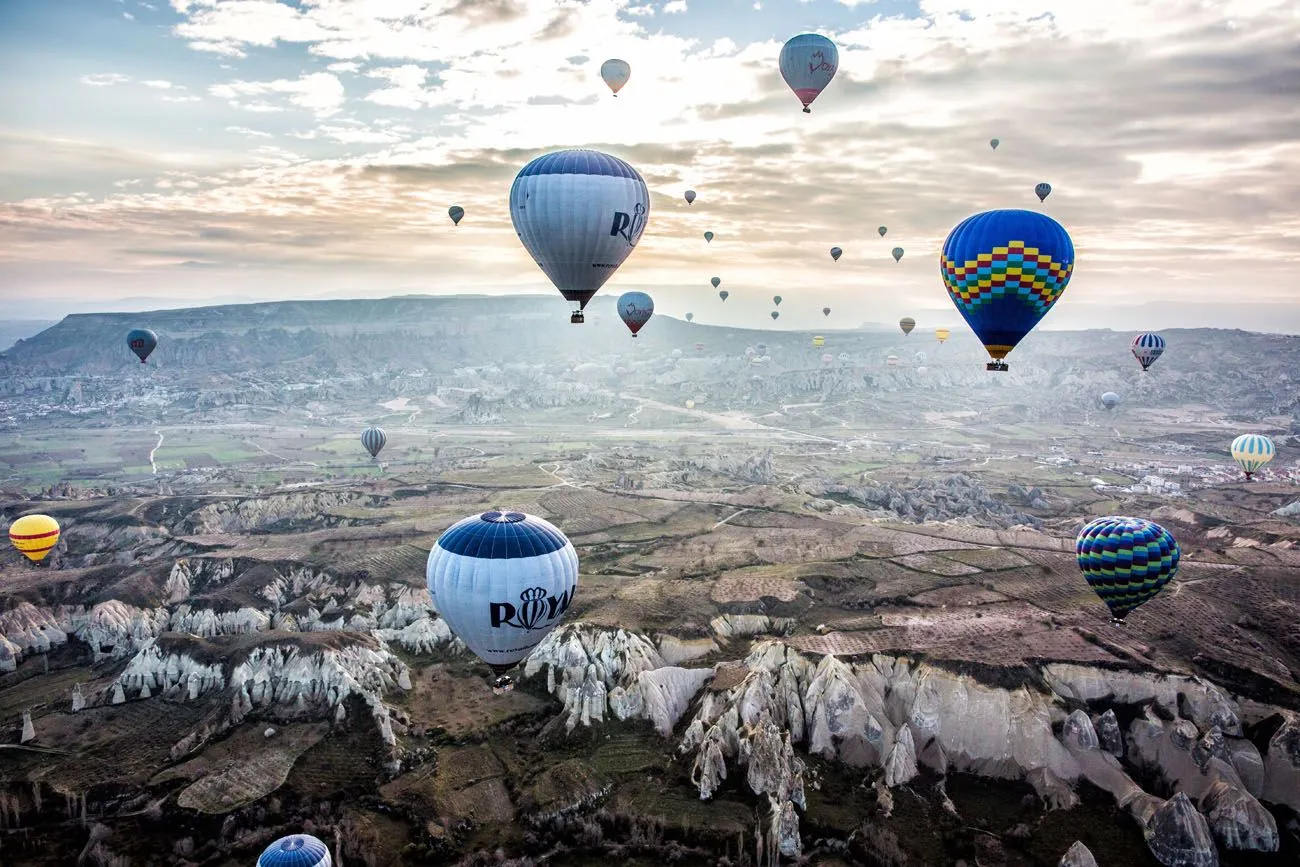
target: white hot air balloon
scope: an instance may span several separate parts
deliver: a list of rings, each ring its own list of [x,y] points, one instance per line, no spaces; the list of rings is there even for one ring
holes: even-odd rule
[[[526,165],[516,176],[510,192],[511,219],[522,244],[564,297],[579,304],[571,316],[572,323],[584,322],[582,309],[633,251],[648,223],[650,203],[648,190],[642,176],[625,161],[595,150],[573,149],[544,154]]]
[[[785,42],[780,54],[779,63],[781,73],[786,83],[799,99],[805,113],[810,113],[809,107],[830,82],[838,68],[838,52],[834,43],[826,37],[816,34],[800,34]]]
[[[572,544],[559,529],[542,518],[514,511],[493,510],[466,518],[452,525],[441,535],[430,552],[426,571],[427,585],[435,608],[458,638],[499,676],[493,688],[504,691],[513,685],[504,673],[526,657],[557,626],[574,597],[578,574],[578,557]]]
[[[602,65],[600,71],[601,77],[616,97],[621,89],[625,86],[630,78],[631,69],[628,63],[620,59],[608,59]]]

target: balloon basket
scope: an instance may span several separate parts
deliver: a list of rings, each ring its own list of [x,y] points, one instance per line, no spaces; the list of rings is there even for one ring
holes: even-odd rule
[[[1003,361],[991,361],[986,364],[986,371],[992,371],[1007,372],[1009,368],[1008,364]]]
[[[494,695],[501,695],[514,690],[515,684],[512,678],[503,675],[494,679],[492,683],[492,691]]]
[[[1112,616],[1110,619],[1111,625],[1122,627],[1126,625],[1126,622],[1125,618]]]
[[[580,311],[576,311],[571,314],[571,324],[583,324],[585,320],[584,314]]]

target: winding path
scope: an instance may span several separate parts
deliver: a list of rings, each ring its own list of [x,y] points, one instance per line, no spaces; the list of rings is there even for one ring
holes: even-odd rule
[[[164,435],[161,430],[154,430],[158,437],[157,443],[149,453],[149,462],[151,466],[152,474],[157,475],[158,469],[155,460],[156,453],[161,447],[164,441]]]

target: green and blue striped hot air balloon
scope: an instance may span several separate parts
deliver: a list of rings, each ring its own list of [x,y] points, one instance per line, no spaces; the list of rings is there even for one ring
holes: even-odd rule
[[[1144,519],[1119,516],[1106,516],[1091,521],[1081,530],[1076,539],[1077,562],[1088,584],[1110,609],[1113,623],[1122,625],[1126,616],[1139,606],[1155,597],[1176,575],[1180,558],[1180,548],[1170,533],[1158,524]]]
[[[1248,481],[1264,465],[1273,459],[1276,451],[1275,445],[1267,436],[1255,434],[1244,434],[1235,438],[1232,443],[1230,449],[1231,456],[1244,472]]]

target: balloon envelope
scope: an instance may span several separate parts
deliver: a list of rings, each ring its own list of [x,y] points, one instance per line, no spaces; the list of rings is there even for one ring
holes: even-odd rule
[[[609,59],[603,63],[600,72],[601,77],[616,96],[630,78],[631,67],[627,62],[620,59]]]
[[[831,312],[831,308],[827,307],[825,307],[821,309],[824,315],[825,316],[829,316],[830,312]]]
[[[904,249],[901,247],[896,247],[890,252],[896,262],[901,260],[904,254]]]
[[[328,848],[322,840],[310,835],[292,835],[280,839],[269,845],[258,858],[257,867],[332,867],[332,861]]]
[[[884,238],[887,232],[887,226],[879,226],[877,230],[879,235]]]
[[[140,360],[143,365],[147,358],[157,346],[158,339],[156,333],[148,329],[133,329],[128,333],[127,338],[128,347]]]
[[[684,195],[685,199],[688,204],[692,204],[697,197],[696,191],[692,190],[687,190]]]
[[[809,107],[834,77],[838,64],[838,52],[834,43],[826,37],[816,34],[800,34],[787,41],[781,51],[779,61],[780,71],[786,83],[799,99],[805,113],[811,112]]]
[[[572,149],[545,154],[528,163],[515,178],[510,193],[510,218],[522,243],[564,297],[583,308],[633,251],[649,220],[649,193],[640,173],[621,159],[593,150]]]
[[[1165,585],[1175,577],[1179,566],[1180,550],[1172,535],[1159,525],[1144,519],[1119,516],[1107,516],[1090,521],[1079,533],[1076,539],[1076,555],[1078,564],[1088,584],[1110,609],[1114,622],[1121,623],[1129,612],[1156,596]]]
[[[1166,341],[1159,335],[1152,333],[1141,333],[1134,338],[1132,344],[1132,353],[1141,365],[1144,372],[1164,353],[1166,346]]]
[[[1001,141],[997,138],[993,138],[989,140],[990,147],[994,150],[996,150]]]
[[[825,337],[821,335],[815,335],[812,340],[812,345],[815,347],[820,347],[824,346],[825,342]]]
[[[725,302],[729,296],[729,292],[726,290],[721,290],[718,294],[721,300]]]
[[[911,317],[905,317],[900,320],[899,325],[904,334],[907,335],[915,328],[916,324],[915,320]]]
[[[942,345],[950,336],[950,330],[947,328],[936,328],[935,332],[936,338]]]
[[[380,428],[376,426],[371,426],[364,430],[361,436],[361,442],[374,459],[386,444],[386,433]]]
[[[830,253],[833,260],[837,261],[841,256],[843,251],[840,247],[836,246],[831,248]]]
[[[689,322],[693,321],[694,316],[692,312],[687,312],[685,315],[686,320]]]
[[[1060,223],[1036,212],[1012,209],[987,211],[966,218],[951,231],[941,253],[941,275],[952,301],[994,359],[1003,359],[1055,304],[1070,280],[1074,263],[1074,250],[1070,237]]]
[[[480,658],[500,674],[527,656],[557,625],[572,601],[577,586],[578,558],[574,547],[559,529],[542,518],[518,512],[493,510],[465,518],[450,527],[440,536],[429,555],[426,571],[427,585],[435,607],[455,635]]]
[[[620,296],[617,305],[619,315],[631,332],[634,337],[649,320],[653,314],[654,308],[653,300],[648,294],[638,291],[630,291]]]
[[[1102,404],[1107,410],[1111,410],[1120,403],[1120,398],[1115,392],[1107,392],[1102,394],[1100,399]]]
[[[776,295],[773,299],[775,305],[779,306],[782,301],[782,296]]]
[[[1036,185],[1035,192],[1041,203],[1051,193],[1052,189],[1051,185],[1044,182]]]
[[[774,310],[770,314],[772,320],[774,321],[779,318],[779,311]]]
[[[32,562],[41,562],[57,544],[61,534],[58,522],[52,517],[45,515],[28,515],[19,518],[10,525],[9,534],[12,545]]]
[[[712,231],[707,231],[703,233],[706,243],[710,242],[715,236]]]
[[[1236,463],[1242,468],[1248,480],[1261,467],[1271,461],[1275,453],[1275,446],[1269,437],[1256,434],[1243,434],[1234,439],[1230,448],[1231,455]]]
[[[455,225],[458,225],[465,214],[465,210],[462,207],[454,205],[448,209],[449,216]]]
[[[719,286],[721,281],[720,278],[715,276],[711,278],[711,284],[715,289]]]

